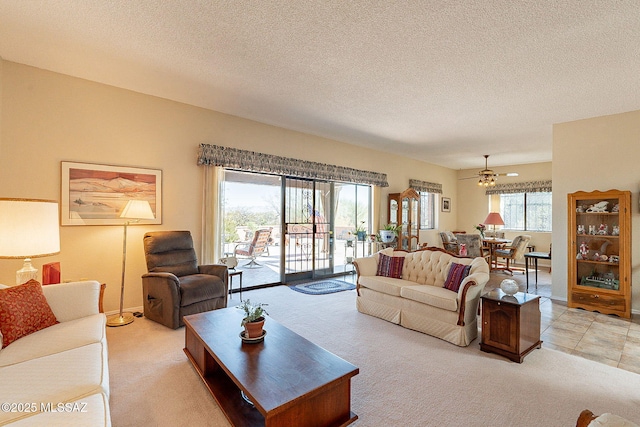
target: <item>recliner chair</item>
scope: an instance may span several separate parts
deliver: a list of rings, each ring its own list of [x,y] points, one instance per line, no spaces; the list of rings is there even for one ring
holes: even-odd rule
[[[227,307],[228,273],[226,265],[198,265],[190,231],[160,231],[145,233],[143,240],[148,273],[142,276],[144,316],[175,330],[184,325],[183,316]]]

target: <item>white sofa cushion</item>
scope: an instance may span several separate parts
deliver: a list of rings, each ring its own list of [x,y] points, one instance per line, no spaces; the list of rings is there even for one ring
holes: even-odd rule
[[[383,293],[395,296],[400,296],[402,287],[407,286],[415,285],[415,283],[400,279],[392,278],[381,276],[360,276],[360,285],[377,291]]]
[[[106,319],[104,314],[100,313],[54,325],[18,339],[0,352],[0,367],[10,365],[64,351],[89,344],[105,341],[105,329]]]
[[[59,322],[63,322],[99,313],[99,309],[100,283],[96,281],[85,281],[83,282],[74,282],[43,286],[42,289],[48,303]]]
[[[439,308],[455,312],[458,310],[458,306],[457,293],[447,289],[428,285],[415,285],[413,286],[406,286],[401,289],[400,296],[406,299],[422,303]]]
[[[106,346],[106,342],[91,344],[51,355],[0,368],[0,394],[4,402],[11,403],[40,402],[66,402],[80,399],[96,393],[104,393],[108,399],[109,391],[109,384]],[[0,412],[0,426],[3,422],[24,417],[24,413]]]

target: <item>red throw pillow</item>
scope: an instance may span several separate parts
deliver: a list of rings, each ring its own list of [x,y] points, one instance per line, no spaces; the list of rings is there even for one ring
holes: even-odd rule
[[[0,289],[0,329],[3,341],[3,347],[7,346],[17,339],[58,323],[58,322],[43,293],[40,283],[34,280],[18,286]]]
[[[376,273],[377,276],[381,276],[395,278],[401,278],[403,265],[405,257],[391,257],[380,253],[379,255],[377,272]]]
[[[462,282],[469,274],[471,266],[462,264],[452,263],[446,280],[444,284],[444,288],[448,289],[457,293],[459,289]]]

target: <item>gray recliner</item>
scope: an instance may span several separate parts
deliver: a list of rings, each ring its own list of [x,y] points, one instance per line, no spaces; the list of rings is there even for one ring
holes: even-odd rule
[[[183,316],[227,307],[228,271],[226,265],[198,265],[190,231],[159,231],[145,233],[143,242],[148,273],[142,276],[144,316],[173,329],[184,325]]]

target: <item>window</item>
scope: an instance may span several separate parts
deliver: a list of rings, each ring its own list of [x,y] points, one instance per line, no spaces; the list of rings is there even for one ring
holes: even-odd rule
[[[533,192],[531,193],[520,193],[500,194],[500,213],[505,223],[504,228],[514,230],[550,232],[552,224],[552,192]]]
[[[435,229],[435,224],[434,220],[435,216],[435,194],[433,193],[419,191],[420,199],[420,229]]]

